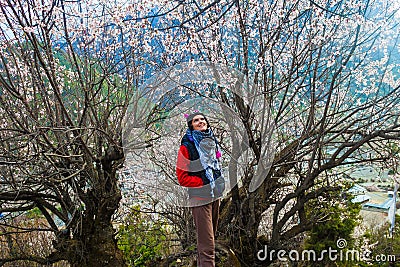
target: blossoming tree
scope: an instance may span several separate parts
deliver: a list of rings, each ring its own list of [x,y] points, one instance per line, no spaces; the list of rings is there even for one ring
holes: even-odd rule
[[[198,91],[203,103],[220,102],[223,107],[210,112],[222,139],[227,157],[229,178],[232,189],[222,204],[220,229],[221,237],[236,253],[244,264],[250,266],[257,264],[256,253],[266,245],[272,250],[288,248],[290,242],[315,225],[329,219],[329,214],[319,212],[324,203],[343,201],[332,196],[345,189],[341,174],[348,168],[361,164],[385,162],[392,155],[385,150],[388,140],[399,139],[398,108],[399,94],[398,69],[398,6],[392,1],[215,1],[210,1],[202,5],[183,4],[174,10],[173,20],[168,17],[159,18],[158,27],[166,31],[182,31],[188,44],[188,53],[194,58],[222,64],[240,70],[245,79],[244,94],[240,95],[225,88],[211,87]],[[165,159],[173,158],[169,148],[162,149],[159,145],[156,152],[166,154]],[[226,109],[233,113],[236,120],[226,119]],[[158,165],[173,166],[173,160],[166,160]],[[240,129],[244,134],[238,137],[232,129]],[[274,153],[272,162],[267,161],[272,149]],[[183,93],[182,103],[186,102],[188,96]],[[275,125],[273,132],[269,131],[271,123]],[[195,106],[200,108],[202,103],[198,102]],[[157,161],[164,157],[157,156]]]
[[[44,255],[28,255],[5,246],[0,263],[18,260],[31,260],[45,265],[65,259],[73,266],[124,266],[122,255],[117,248],[112,221],[121,199],[117,171],[122,166],[125,154],[122,145],[123,120],[132,95],[138,107],[145,102],[138,91],[143,80],[155,70],[197,60],[221,64],[240,71],[245,85],[240,94],[212,84],[191,88],[191,93],[221,105],[209,118],[218,123],[215,130],[220,135],[232,189],[224,200],[221,210],[220,234],[245,265],[256,265],[256,252],[265,245],[277,249],[326,218],[327,214],[318,214],[318,207],[305,209],[313,200],[331,201],[330,193],[342,188],[336,172],[343,166],[363,162],[382,161],[388,157],[381,148],[387,140],[398,138],[398,67],[392,57],[398,57],[396,18],[397,7],[388,1],[308,1],[167,1],[137,1],[112,3],[105,1],[5,1],[0,2],[1,50],[0,73],[0,139],[0,207],[3,235],[16,242],[20,231],[44,231],[54,240],[52,253]],[[169,177],[174,177],[174,156],[160,156],[171,152],[171,143],[162,143],[164,136],[157,136],[158,142],[146,141],[156,151],[158,163]],[[14,223],[14,218],[36,208],[47,223],[39,228],[22,229]],[[167,96],[175,100],[170,111],[178,113],[187,98],[186,88],[195,84],[184,84],[182,91]],[[263,231],[262,224],[266,222],[269,231]],[[273,149],[272,162],[267,161]],[[150,136],[162,127],[157,126]]]
[[[145,70],[143,55],[150,59],[153,53],[147,48],[151,33],[144,31],[149,24],[148,20],[135,20],[146,7],[140,3],[123,4],[92,1],[7,1],[0,2],[0,55],[0,119],[1,123],[0,138],[0,212],[2,216],[1,251],[0,265],[17,260],[28,260],[43,264],[66,260],[73,266],[125,266],[115,239],[115,231],[112,224],[112,216],[119,206],[121,194],[117,179],[117,171],[123,163],[124,155],[121,145],[121,125],[129,98]],[[34,254],[16,250],[19,234],[28,231],[44,232],[46,237],[53,240],[52,251]],[[40,227],[34,225],[22,227],[15,221],[25,217],[30,210],[38,210],[43,222]]]

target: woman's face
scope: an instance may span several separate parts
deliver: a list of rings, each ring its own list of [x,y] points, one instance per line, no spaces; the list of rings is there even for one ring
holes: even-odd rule
[[[193,117],[192,122],[193,130],[203,131],[207,130],[207,123],[203,115],[197,115]]]

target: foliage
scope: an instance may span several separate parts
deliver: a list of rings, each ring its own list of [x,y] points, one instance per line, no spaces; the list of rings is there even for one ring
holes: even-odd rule
[[[164,220],[154,218],[154,214],[147,214],[141,211],[139,205],[135,205],[131,210],[123,224],[119,227],[118,236],[118,246],[123,251],[125,259],[126,259],[130,266],[146,266],[160,258],[169,254],[170,252],[170,242],[167,240],[170,235],[167,225]]]
[[[400,216],[396,215],[395,225],[393,237],[389,235],[389,225],[387,222],[380,227],[366,230],[368,231],[364,234],[364,238],[369,245],[367,248],[369,250],[368,257],[369,263],[371,263],[375,266],[389,267],[390,266],[400,266],[399,260],[400,256]],[[386,257],[382,259],[390,259],[385,261],[380,260],[383,256]],[[394,256],[395,256],[396,262],[394,262],[394,258],[388,258]],[[364,265],[368,267],[368,262]]]
[[[308,250],[312,250],[316,252],[317,257],[321,256],[322,251],[331,249],[339,251],[354,248],[355,240],[352,235],[355,228],[360,222],[360,218],[359,213],[361,208],[360,204],[351,202],[351,196],[347,196],[349,197],[340,201],[334,199],[330,200],[316,201],[307,205],[307,209],[312,210],[317,210],[317,212],[325,214],[325,219],[316,224],[308,233],[308,237],[305,242],[304,249]],[[326,257],[321,262],[310,262],[310,266],[321,266],[322,263],[325,266],[341,266],[341,264],[348,264],[341,262],[334,262],[328,258],[326,253]],[[340,240],[347,246],[338,247]],[[316,212],[309,212],[309,214],[313,214]]]

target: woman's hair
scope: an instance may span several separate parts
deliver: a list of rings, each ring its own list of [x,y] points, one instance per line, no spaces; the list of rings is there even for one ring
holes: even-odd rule
[[[208,121],[206,116],[203,113],[199,112],[194,112],[194,113],[187,115],[185,114],[186,119],[188,127],[191,130],[193,130],[193,127],[192,122],[194,117],[198,115],[202,115],[205,119],[207,126],[207,128],[210,128],[210,125]]]

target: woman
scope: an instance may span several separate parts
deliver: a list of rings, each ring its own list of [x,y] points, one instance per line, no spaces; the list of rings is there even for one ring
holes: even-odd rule
[[[189,199],[196,228],[197,242],[197,267],[204,267],[215,266],[215,234],[218,223],[219,200],[225,188],[225,182],[221,174],[221,170],[218,160],[221,156],[216,139],[213,134],[207,119],[203,113],[196,112],[186,117],[188,128],[181,141],[181,145],[178,154],[176,173],[181,186],[188,187]]]

